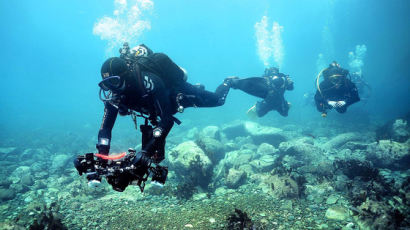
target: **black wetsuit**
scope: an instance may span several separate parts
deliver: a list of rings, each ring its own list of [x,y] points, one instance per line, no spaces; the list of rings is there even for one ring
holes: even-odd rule
[[[129,114],[129,111],[135,111],[143,114],[149,118],[150,125],[146,123],[140,126],[142,134],[142,150],[155,161],[159,162],[164,159],[165,140],[174,123],[179,121],[172,116],[177,112],[178,106],[187,107],[213,107],[223,105],[226,97],[229,91],[229,86],[223,84],[218,87],[215,93],[210,92],[195,86],[183,80],[184,73],[167,55],[160,53],[155,53],[147,57],[141,58],[134,67],[129,79],[126,80],[126,89],[123,94],[117,96],[119,103],[105,102],[105,107],[103,121],[98,135],[99,143],[105,138],[107,145],[96,145],[101,153],[108,154],[109,150],[109,143],[111,139],[111,131],[113,127],[118,113],[125,115]],[[153,132],[160,129],[161,135],[154,137]]]
[[[237,79],[233,80],[232,84],[232,88],[241,90],[251,95],[265,99],[256,103],[256,110],[258,117],[262,117],[272,110],[276,110],[283,116],[288,116],[289,105],[284,96],[285,90],[294,90],[293,82],[288,75],[286,75],[279,73],[274,76],[253,77],[242,79]]]
[[[357,88],[354,83],[347,78],[348,74],[347,70],[340,68],[332,67],[327,69],[323,72],[324,80],[320,83],[319,88],[321,91],[317,90],[314,98],[316,104],[317,110],[323,113],[326,113],[326,110],[333,108],[327,103],[330,101],[343,101],[346,103],[344,106],[335,108],[337,112],[342,113],[346,112],[348,106],[361,100],[360,99]],[[333,75],[340,75],[339,77],[341,78],[337,85],[335,84],[328,78]]]

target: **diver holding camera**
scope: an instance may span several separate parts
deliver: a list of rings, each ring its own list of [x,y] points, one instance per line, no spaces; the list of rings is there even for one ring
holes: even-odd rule
[[[166,138],[175,123],[181,123],[174,115],[178,112],[183,112],[186,107],[214,107],[224,105],[230,86],[225,82],[218,86],[215,92],[206,91],[203,86],[193,85],[186,81],[187,77],[186,71],[177,65],[165,53],[155,53],[143,44],[130,49],[128,43],[124,43],[120,51],[120,57],[111,57],[104,62],[101,68],[101,75],[102,81],[97,85],[100,87],[99,96],[104,105],[104,112],[101,127],[98,133],[97,154],[90,153],[78,157],[74,163],[80,175],[86,173],[90,185],[98,184],[104,175],[116,191],[123,191],[129,184],[136,183],[142,190],[149,175],[152,175],[152,181],[161,184],[165,183],[168,169],[158,165],[165,157],[165,150]],[[145,123],[139,126],[142,135],[141,152],[130,151],[128,155],[120,157],[109,155],[112,131],[118,114],[122,116],[130,115],[137,129],[137,117],[145,118]]]

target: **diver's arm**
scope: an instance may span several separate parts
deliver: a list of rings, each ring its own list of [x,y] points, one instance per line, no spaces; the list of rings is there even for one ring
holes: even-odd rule
[[[292,79],[287,75],[285,76],[286,82],[286,90],[289,90],[290,91],[294,89],[294,83]]]
[[[357,102],[360,101],[360,96],[359,98],[358,90],[355,84],[349,80],[348,80],[347,84],[349,92],[349,97],[346,98],[346,106],[348,106]]]
[[[108,102],[105,102],[104,114],[101,126],[98,135],[98,141],[97,146],[96,146],[100,154],[103,154],[108,155],[110,147],[111,137],[111,132],[114,125],[119,110]]]
[[[324,113],[326,112],[327,103],[326,100],[322,97],[321,93],[317,90],[315,95],[314,98],[316,106],[318,111]]]

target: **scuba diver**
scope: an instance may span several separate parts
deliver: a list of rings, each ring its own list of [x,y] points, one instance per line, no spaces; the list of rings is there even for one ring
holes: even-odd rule
[[[81,156],[75,161],[75,165],[80,174],[85,173],[91,168],[91,173],[86,174],[90,184],[100,183],[102,174],[106,176],[108,181],[116,191],[121,191],[135,179],[141,185],[148,175],[150,167],[154,175],[158,171],[159,177],[166,175],[164,167],[152,168],[150,164],[159,164],[165,157],[165,149],[166,137],[175,123],[180,124],[179,120],[173,116],[178,112],[183,112],[184,108],[191,107],[214,107],[223,105],[230,88],[229,84],[225,81],[213,92],[206,91],[202,85],[192,85],[186,81],[187,77],[186,71],[177,65],[164,53],[155,53],[143,44],[131,49],[126,42],[120,52],[120,57],[111,57],[103,63],[101,70],[102,81],[98,84],[100,88],[100,99],[104,102],[105,108],[101,127],[98,134],[98,142],[96,146],[98,153],[93,156]],[[141,151],[129,150],[130,154],[125,158],[115,155],[109,156],[111,137],[111,132],[118,114],[124,116],[130,114],[137,128],[136,118],[141,117],[145,119],[145,123],[139,126],[142,133]],[[127,173],[118,173],[114,175],[107,176],[108,172],[113,171],[113,167],[119,170],[128,169]],[[166,179],[160,178],[160,183],[164,183]],[[90,166],[94,165],[96,169]]]
[[[262,117],[272,110],[278,111],[280,115],[287,116],[290,105],[284,98],[284,94],[286,90],[293,90],[294,86],[292,79],[287,75],[280,73],[278,68],[273,67],[269,68],[266,68],[263,77],[253,77],[241,79],[237,77],[230,77],[226,80],[233,89],[239,89],[249,94],[263,99],[250,108],[247,113],[251,118]]]
[[[350,75],[348,70],[341,68],[339,64],[335,61],[334,61],[325,69],[320,72],[316,79],[316,83],[317,89],[315,96],[315,100],[316,106],[318,111],[321,112],[323,117],[327,117],[327,110],[334,108],[337,112],[341,113],[345,113],[348,106],[357,102],[360,101],[358,91],[356,86],[348,77]],[[319,85],[319,80],[322,74],[324,79]]]

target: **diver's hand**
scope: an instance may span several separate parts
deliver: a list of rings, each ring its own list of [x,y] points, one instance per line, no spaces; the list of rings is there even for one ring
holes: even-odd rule
[[[337,102],[335,101],[328,101],[328,105],[329,105],[334,108],[337,107]]]
[[[346,106],[346,102],[344,101],[337,101],[336,103],[336,107],[338,107],[339,108],[344,106],[345,104]]]

